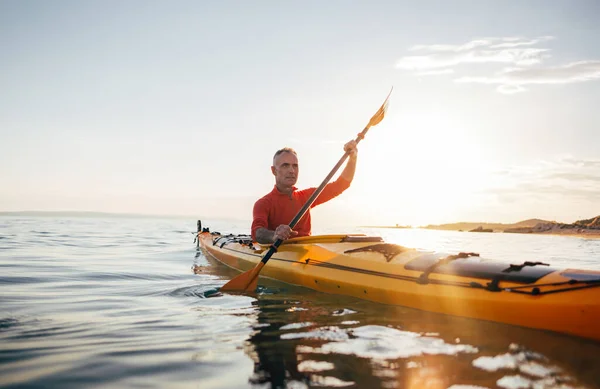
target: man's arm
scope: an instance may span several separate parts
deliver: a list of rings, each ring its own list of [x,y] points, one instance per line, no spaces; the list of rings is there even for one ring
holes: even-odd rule
[[[255,233],[257,242],[263,244],[267,244],[274,243],[278,239],[285,240],[298,234],[298,231],[294,231],[287,225],[279,225],[274,232],[263,227],[257,229]]]
[[[340,176],[342,178],[351,183],[353,180],[356,168],[357,157],[356,155],[352,156],[352,154],[351,154],[345,167]]]
[[[253,210],[253,219],[252,223],[251,230],[252,239],[260,243],[269,243],[269,240],[273,238],[266,233],[273,232],[268,230],[268,222],[269,210],[271,205],[269,201],[263,197],[257,201],[254,205]]]
[[[266,244],[273,243],[275,242],[274,235],[275,235],[275,231],[269,230],[266,228],[262,227],[257,229],[255,233],[257,243]]]
[[[347,163],[345,167],[340,176],[342,178],[351,183],[353,179],[356,168],[357,156],[357,144],[353,139],[344,145],[344,150],[349,153],[349,158]]]

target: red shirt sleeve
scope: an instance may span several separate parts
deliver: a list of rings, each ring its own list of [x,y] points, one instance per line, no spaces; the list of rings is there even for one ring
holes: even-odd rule
[[[268,222],[270,203],[269,205],[269,200],[265,198],[261,198],[254,204],[253,211],[253,220],[251,228],[251,235],[253,240],[256,241],[256,231],[260,228],[268,228]]]
[[[341,177],[340,176],[337,180],[326,185],[323,190],[312,205],[311,208],[326,202],[338,196],[350,187],[350,182]],[[310,188],[302,191],[303,201],[307,201],[309,197],[313,194],[316,188]]]

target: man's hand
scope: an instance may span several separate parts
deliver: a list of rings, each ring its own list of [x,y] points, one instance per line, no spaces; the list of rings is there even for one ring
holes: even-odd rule
[[[298,232],[297,231],[293,231],[289,226],[290,225],[279,225],[276,229],[274,233],[274,241],[278,240],[276,239],[286,240],[298,234]]]
[[[358,151],[357,148],[357,144],[355,140],[351,140],[344,145],[344,151],[349,153],[349,157],[353,159],[356,159]]]

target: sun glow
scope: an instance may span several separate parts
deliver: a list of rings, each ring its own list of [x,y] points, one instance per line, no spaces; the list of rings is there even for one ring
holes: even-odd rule
[[[436,223],[441,220],[454,220],[461,218],[460,211],[470,207],[481,206],[482,191],[491,186],[490,163],[480,152],[469,130],[447,116],[430,117],[422,116],[409,118],[402,123],[389,123],[387,128],[381,132],[369,147],[365,147],[361,161],[361,168],[365,177],[360,180],[366,187],[361,190],[369,199],[377,216],[386,223],[421,225],[427,223]]]

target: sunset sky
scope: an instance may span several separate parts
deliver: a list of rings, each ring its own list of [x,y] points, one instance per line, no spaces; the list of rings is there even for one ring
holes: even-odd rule
[[[253,202],[274,187],[270,166],[274,151],[286,145],[297,149],[300,162],[299,187],[318,186],[343,153],[342,145],[360,132],[394,86],[387,117],[369,132],[359,147],[359,161],[354,183],[342,196],[313,210],[315,222],[342,224],[423,224],[468,221],[513,222],[533,217],[568,222],[600,215],[600,2],[594,1],[321,1],[60,1],[0,0],[0,211],[98,211],[250,219]]]

